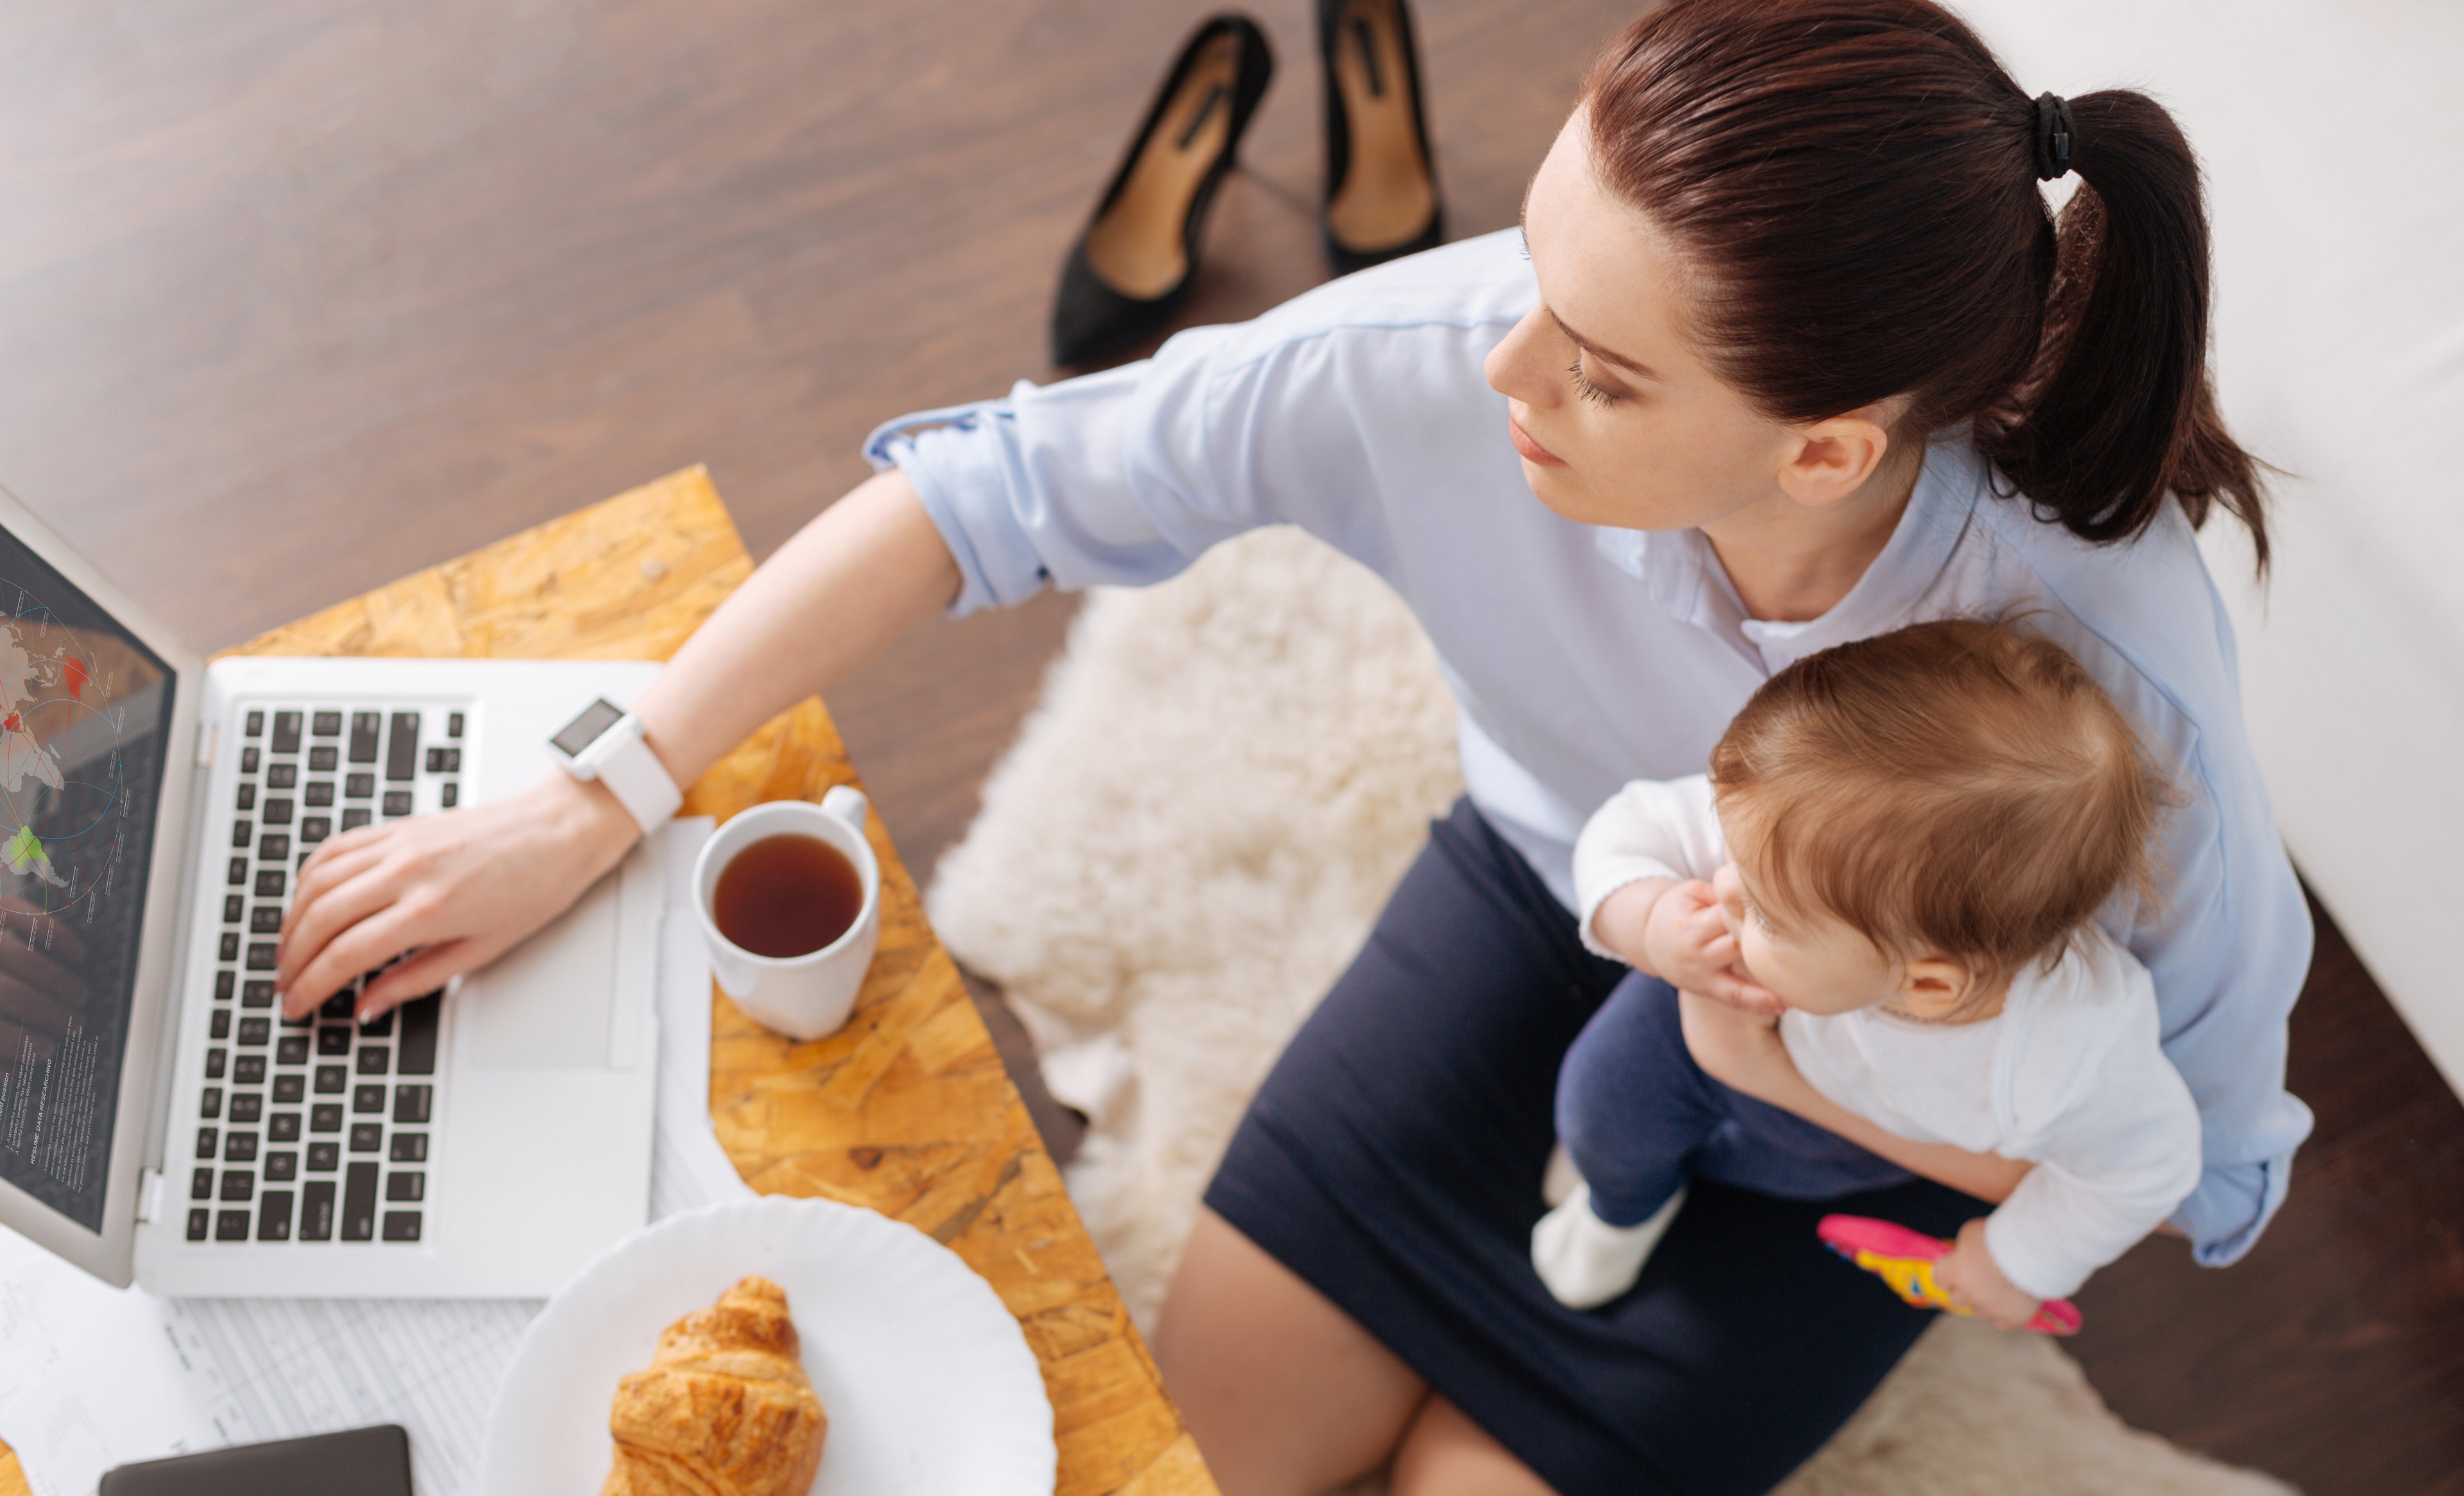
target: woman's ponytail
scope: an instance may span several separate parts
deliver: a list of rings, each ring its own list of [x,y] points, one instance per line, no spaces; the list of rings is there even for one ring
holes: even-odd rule
[[[1638,20],[1597,61],[1584,90],[1595,167],[1607,187],[1648,216],[1679,245],[1701,290],[1690,309],[1705,355],[1722,376],[1775,419],[1807,423],[1905,396],[1913,434],[1972,422],[1977,446],[2046,519],[2100,543],[2139,536],[2174,494],[2194,525],[2220,504],[2250,527],[2262,569],[2269,554],[2258,464],[2231,439],[2218,416],[2206,365],[2209,307],[2208,237],[2196,164],[2179,127],[2152,99],[2122,90],[2040,101],[2024,95],[1968,26],[1930,0],[1674,0]],[[2083,182],[2055,226],[2038,181],[2067,165]]]
[[[2071,165],[2082,182],[2058,220],[2057,265],[2035,364],[2008,397],[1976,418],[1977,444],[2041,513],[2099,542],[2135,537],[2157,517],[2169,491],[2196,526],[2219,504],[2248,525],[2262,571],[2270,556],[2257,464],[2228,435],[2217,411],[2208,370],[2209,246],[2196,163],[2178,126],[2159,103],[2136,92],[2105,91],[2068,100]]]

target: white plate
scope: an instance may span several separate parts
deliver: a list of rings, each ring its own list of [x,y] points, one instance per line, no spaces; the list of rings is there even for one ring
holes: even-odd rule
[[[805,1368],[830,1419],[814,1496],[1052,1496],[1057,1463],[1051,1410],[1039,1367],[1016,1321],[982,1279],[930,1236],[867,1209],[818,1200],[767,1198],[710,1206],[665,1219],[602,1255],[555,1296],[526,1331],[489,1421],[481,1489],[493,1496],[596,1496],[612,1462],[607,1414],[620,1377],[649,1365],[661,1330],[750,1274],[770,1278],[787,1292]]]

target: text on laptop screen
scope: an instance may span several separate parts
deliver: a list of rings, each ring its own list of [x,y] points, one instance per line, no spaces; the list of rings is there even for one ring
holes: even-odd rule
[[[0,530],[0,1177],[90,1230],[99,1230],[164,771],[176,678],[166,664],[12,536]]]

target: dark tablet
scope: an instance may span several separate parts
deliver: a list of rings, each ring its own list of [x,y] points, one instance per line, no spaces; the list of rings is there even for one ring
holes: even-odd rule
[[[210,1452],[122,1466],[102,1476],[97,1496],[413,1496],[407,1431],[397,1425],[384,1425],[299,1439],[231,1447]]]

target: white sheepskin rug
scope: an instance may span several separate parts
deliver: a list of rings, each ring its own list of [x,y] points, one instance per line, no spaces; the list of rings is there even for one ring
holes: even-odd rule
[[[1460,793],[1451,701],[1424,638],[1401,603],[1370,573],[1301,533],[1270,529],[1218,547],[1183,576],[1155,588],[1090,595],[1037,713],[986,786],[981,817],[940,865],[928,903],[936,929],[958,960],[1001,984],[1036,1043],[1050,1090],[1091,1119],[1083,1150],[1067,1173],[1072,1195],[1137,1322],[1149,1331],[1203,1189],[1247,1101],[1294,1030],[1348,960],[1438,816]],[[2004,1334],[1946,1316],[1832,1443],[1781,1489],[1789,1496],[2285,1496],[2279,1482],[2213,1463],[2120,1423],[2059,1348],[2040,1337]]]

